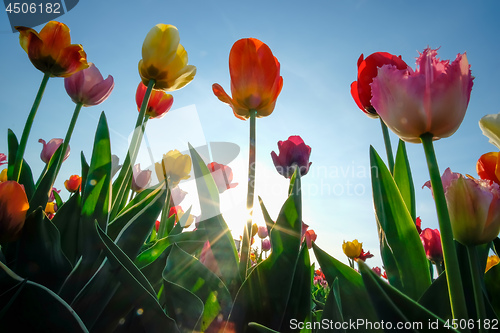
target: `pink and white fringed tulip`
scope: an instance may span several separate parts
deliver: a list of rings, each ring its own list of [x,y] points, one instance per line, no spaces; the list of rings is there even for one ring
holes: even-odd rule
[[[74,103],[82,103],[84,107],[98,105],[107,99],[111,93],[114,87],[114,80],[110,74],[105,80],[93,63],[89,63],[89,67],[74,74],[64,80],[65,88]]]
[[[417,59],[415,72],[410,69],[400,70],[392,65],[385,65],[378,69],[378,74],[371,85],[372,89],[372,97],[371,102],[378,114],[391,130],[406,142],[420,143],[421,134],[431,133],[434,140],[451,136],[459,127],[464,117],[469,101],[473,82],[466,54],[459,54],[451,64],[448,60],[442,61],[437,57],[437,50],[426,48]]]

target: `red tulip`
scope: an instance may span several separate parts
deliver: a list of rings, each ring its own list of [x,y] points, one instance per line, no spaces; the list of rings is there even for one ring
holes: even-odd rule
[[[305,144],[300,136],[290,136],[288,140],[278,142],[279,154],[278,156],[274,151],[271,154],[274,164],[278,172],[285,177],[290,179],[293,174],[295,166],[298,168],[302,176],[306,175],[312,162],[309,162],[309,159],[311,151],[311,147]]]
[[[269,115],[273,112],[277,98],[281,91],[283,83],[283,79],[280,75],[280,64],[273,54],[269,47],[261,41],[254,38],[239,39],[233,46],[230,52],[229,59],[229,65],[231,80],[231,87],[232,99],[219,84],[213,84],[212,88],[214,93],[221,101],[230,105],[236,117],[244,120],[250,118],[250,110],[255,110],[257,113],[257,117],[264,117]]]
[[[426,255],[428,259],[435,263],[439,263],[443,261],[443,254],[440,233],[438,229],[425,228],[420,235],[420,236]]]
[[[220,193],[222,193],[227,190],[233,188],[239,184],[237,183],[232,183],[233,177],[232,169],[228,166],[214,162],[207,164],[207,167],[211,173]]]
[[[309,250],[310,249],[312,248],[312,242],[315,242],[317,238],[317,236],[314,231],[315,230],[310,229],[308,230],[307,230],[305,234],[306,244]]]
[[[378,69],[384,65],[393,65],[397,68],[403,70],[409,66],[401,59],[401,56],[396,56],[386,52],[377,52],[370,55],[365,59],[363,57],[363,53],[359,58],[357,64],[358,70],[357,81],[354,81],[351,85],[351,94],[358,107],[370,117],[377,118],[378,116],[377,112],[370,102],[372,95],[371,83],[377,75]]]
[[[173,95],[168,94],[161,90],[152,90],[146,111],[146,115],[151,119],[159,119],[163,117],[171,108],[173,104]],[[142,105],[147,88],[142,82],[140,82],[137,89],[136,94],[136,102],[139,112]]]
[[[7,164],[7,158],[5,154],[1,153],[0,154],[0,166],[6,164]]]

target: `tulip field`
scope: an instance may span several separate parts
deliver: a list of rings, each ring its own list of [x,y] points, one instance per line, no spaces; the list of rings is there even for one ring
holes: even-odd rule
[[[453,166],[441,165],[435,146],[436,141],[454,136],[463,122],[477,81],[467,53],[458,53],[453,59],[440,59],[438,48],[421,48],[414,61],[389,52],[377,52],[352,59],[352,84],[344,87],[356,112],[371,118],[384,141],[384,150],[369,146],[369,172],[379,249],[368,249],[359,238],[342,241],[342,258],[321,246],[315,223],[305,219],[304,184],[315,168],[311,146],[299,133],[283,137],[269,156],[278,177],[286,183],[286,197],[276,215],[259,192],[259,144],[257,126],[275,113],[287,79],[283,72],[287,58],[273,52],[272,44],[253,37],[235,39],[228,53],[229,85],[211,82],[211,97],[237,122],[246,124],[248,156],[244,155],[244,183],[236,178],[237,169],[218,159],[208,160],[199,148],[190,144],[187,151],[175,149],[165,152],[148,168],[139,163],[139,153],[147,139],[147,126],[170,114],[176,95],[197,79],[197,68],[188,59],[189,48],[183,46],[183,30],[171,24],[155,24],[144,37],[138,68],[138,85],[133,85],[137,116],[124,156],[111,154],[112,130],[107,109],[98,115],[94,128],[85,130],[93,137],[91,153],[71,151],[70,143],[77,137],[83,110],[103,104],[121,83],[116,75],[108,75],[88,58],[84,46],[73,42],[75,31],[62,22],[50,21],[39,29],[17,26],[20,47],[13,51],[35,70],[40,82],[27,82],[39,86],[31,110],[15,110],[24,130],[3,132],[7,150],[0,153],[0,332],[205,332],[209,333],[338,332],[496,332],[500,330],[500,113],[484,114],[476,130],[492,143],[491,152],[477,155],[476,175],[456,173]],[[55,79],[60,81],[75,107],[69,124],[54,121],[54,127],[64,127],[65,138],[41,139],[35,148],[28,141],[41,117],[37,112]],[[221,207],[222,196],[236,189],[245,189],[243,220],[234,231]],[[432,198],[439,228],[430,228],[417,211],[416,190],[423,186]],[[425,157],[429,182],[415,185],[407,146],[412,143]],[[182,185],[189,180],[195,183],[200,213],[182,203],[188,194]],[[70,154],[78,156],[79,166],[68,178],[60,171]],[[43,169],[34,168],[27,152],[39,148]],[[382,267],[370,264],[377,255]],[[58,181],[65,189],[55,188]]]

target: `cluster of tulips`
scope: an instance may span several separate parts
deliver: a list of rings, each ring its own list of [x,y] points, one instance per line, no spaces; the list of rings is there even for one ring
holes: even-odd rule
[[[143,43],[136,100],[139,112],[130,145],[121,166],[118,157],[111,154],[109,132],[104,111],[98,122],[90,161],[81,153],[81,173],[64,181],[71,196],[64,202],[53,185],[70,150],[69,144],[81,108],[101,104],[115,87],[112,75],[104,79],[95,65],[89,62],[81,45],[71,44],[68,26],[52,20],[40,32],[19,26],[20,43],[34,66],[45,74],[19,141],[10,129],[8,133],[8,154],[0,154],[0,165],[7,165],[0,175],[0,322],[1,331],[88,332],[318,332],[326,330],[379,332],[398,328],[416,332],[432,329],[466,332],[498,331],[500,307],[498,252],[500,248],[500,153],[494,152],[480,156],[477,166],[479,180],[446,170],[441,178],[432,141],[451,136],[459,128],[467,109],[473,82],[466,54],[459,54],[453,62],[438,59],[436,50],[428,48],[419,55],[415,71],[399,57],[382,52],[359,58],[357,79],[350,87],[355,103],[370,117],[380,119],[387,153],[387,165],[372,146],[370,153],[373,195],[384,273],[380,267],[369,268],[365,261],[374,256],[357,240],[341,245],[350,265],[345,265],[315,245],[316,235],[302,220],[301,183],[313,164],[308,160],[312,149],[296,134],[278,143],[278,151],[270,154],[279,176],[289,179],[288,196],[277,216],[270,216],[262,199],[258,199],[266,225],[255,226],[252,215],[255,199],[256,119],[271,115],[283,85],[279,62],[268,46],[254,37],[236,41],[229,54],[231,96],[218,84],[212,85],[214,96],[231,107],[236,118],[250,122],[247,205],[248,217],[239,242],[235,241],[220,211],[219,196],[236,186],[231,167],[212,161],[205,161],[191,145],[187,155],[175,150],[168,152],[154,165],[159,184],[151,186],[152,170],[142,170],[136,159],[148,121],[165,116],[173,105],[172,93],[194,80],[197,68],[189,64],[176,27],[159,23],[149,31]],[[46,164],[36,182],[24,156],[30,132],[48,80],[52,77],[63,77],[66,91],[76,105],[65,139],[42,140],[42,159]],[[423,229],[416,213],[414,187],[404,142],[422,143],[428,161],[430,180],[427,184],[435,200],[439,229]],[[179,185],[194,173],[202,215],[196,216],[179,206],[186,194]],[[500,149],[500,115],[487,115],[479,122],[484,133]],[[393,154],[388,128],[401,138],[397,151]],[[311,263],[309,252],[312,248],[320,268]],[[253,246],[256,236],[262,241]]]

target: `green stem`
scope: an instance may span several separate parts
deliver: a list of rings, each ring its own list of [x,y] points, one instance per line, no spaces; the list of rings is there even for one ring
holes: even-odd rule
[[[240,255],[240,261],[239,268],[241,279],[245,281],[247,270],[250,264],[249,258],[250,256],[250,241],[252,226],[252,220],[255,185],[255,171],[256,149],[256,110],[250,110],[250,129],[249,152],[248,186],[247,197],[247,209],[248,217],[245,229],[244,230]]]
[[[486,315],[483,293],[481,286],[481,275],[477,255],[476,246],[467,246],[468,255],[474,294],[475,305],[476,305],[477,320],[482,322],[483,320],[487,318]],[[482,326],[480,326],[479,333],[486,332]]]
[[[146,115],[147,106],[156,80],[150,80],[137,118],[131,142],[127,151],[127,154],[122,167],[113,187],[113,192],[116,193],[113,198],[111,218],[115,217],[118,213],[120,209],[120,204],[122,203],[127,187],[131,180],[132,172],[131,166],[134,165],[144,133],[145,113]]]
[[[435,202],[440,230],[445,268],[451,307],[453,318],[467,320],[468,318],[462,282],[457,255],[455,248],[449,215],[443,187],[432,140],[433,135],[429,133],[421,135],[421,139],[426,157],[428,166],[433,194]]]
[[[170,210],[171,192],[170,188],[169,187],[167,178],[165,175],[165,184],[167,193],[164,207],[163,208],[160,220],[160,225],[158,231],[158,238],[162,238],[166,236],[167,231],[167,225],[168,215]],[[162,160],[162,165],[164,165],[163,162]],[[165,173],[165,168],[164,170],[164,175]]]
[[[60,155],[59,156],[56,172],[54,175],[54,181],[59,171],[64,160],[65,153],[69,145],[70,140],[73,132],[80,112],[83,105],[82,103],[77,103],[69,126],[64,140],[62,144],[62,150]]]
[[[389,134],[388,129],[384,121],[383,121],[379,116],[382,129],[384,140],[387,156],[389,169],[391,173],[392,175],[394,171],[394,160],[393,156],[392,147]]]
[[[39,106],[45,89],[48,81],[50,77],[50,73],[45,73],[44,75],[34,102],[31,109],[22,134],[20,143],[17,150],[15,162],[12,176],[11,180],[19,181],[21,169],[28,138]]]

